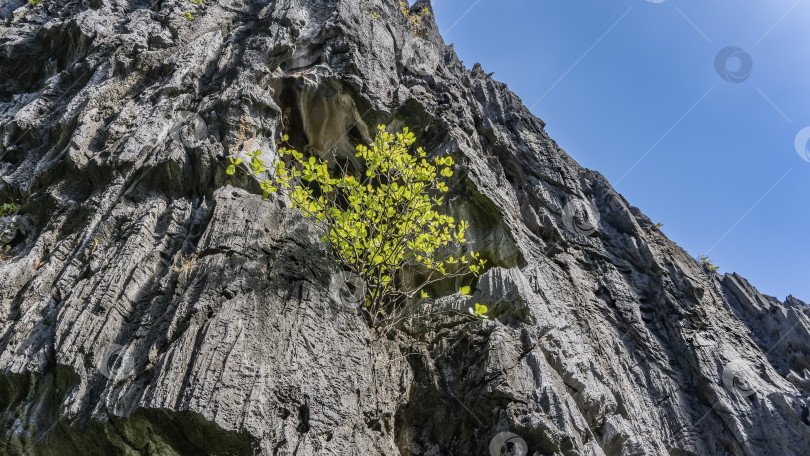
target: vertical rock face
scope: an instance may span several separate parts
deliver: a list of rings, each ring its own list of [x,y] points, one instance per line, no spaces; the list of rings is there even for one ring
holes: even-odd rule
[[[202,455],[468,455],[488,454],[492,437],[507,430],[524,438],[530,455],[810,455],[810,309],[792,297],[783,303],[759,293],[745,279],[704,269],[610,187],[605,178],[576,164],[549,137],[517,97],[477,67],[467,70],[444,44],[430,15],[412,24],[395,0],[222,0],[201,5],[162,0],[42,0],[38,6],[11,0],[0,6],[0,202],[15,198],[23,205],[18,214],[0,219],[0,246],[12,246],[0,261],[0,453],[12,455]],[[281,200],[262,201],[256,180],[225,175],[226,158],[260,148],[271,160],[282,131],[298,149],[313,155],[348,155],[357,143],[369,141],[377,123],[410,127],[431,154],[451,154],[458,164],[447,210],[471,222],[471,247],[484,253],[492,267],[478,281],[473,300],[489,304],[494,319],[480,324],[430,318],[418,326],[376,338],[355,309],[341,305],[334,286],[335,273],[311,225]],[[439,303],[468,306],[448,288]],[[412,15],[431,5],[419,2]]]

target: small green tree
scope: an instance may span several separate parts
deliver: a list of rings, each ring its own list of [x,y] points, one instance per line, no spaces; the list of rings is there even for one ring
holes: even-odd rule
[[[334,258],[343,269],[359,277],[365,292],[364,311],[373,327],[393,321],[405,303],[418,296],[426,297],[425,287],[444,279],[482,273],[485,262],[477,252],[464,252],[465,236],[469,223],[438,212],[448,188],[443,179],[452,176],[453,159],[449,157],[437,157],[429,160],[425,151],[419,147],[413,156],[409,149],[416,137],[406,127],[401,133],[391,134],[381,125],[371,146],[358,145],[356,155],[363,169],[351,173],[347,164],[340,167],[335,159],[336,176],[331,175],[328,163],[315,157],[306,158],[298,151],[281,146],[279,155],[288,159],[276,161],[274,177],[260,181],[265,198],[282,188],[288,191],[293,205],[307,217],[314,219],[322,230],[322,241],[327,243]],[[248,154],[251,171],[258,175],[267,170],[259,150]],[[232,175],[242,160],[232,158],[227,172]],[[479,305],[473,314],[482,318],[487,309]]]

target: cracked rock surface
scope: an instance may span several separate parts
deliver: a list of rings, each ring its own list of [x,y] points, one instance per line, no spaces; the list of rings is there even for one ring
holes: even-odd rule
[[[487,455],[492,436],[509,430],[525,440],[531,455],[810,455],[810,307],[792,297],[783,302],[760,293],[742,277],[709,271],[666,237],[599,174],[577,165],[546,133],[543,126],[502,83],[492,80],[479,65],[466,69],[439,34],[430,14],[413,26],[395,0],[221,0],[200,5],[172,0],[44,0],[35,6],[21,0],[0,4],[0,202],[15,199],[23,205],[18,214],[0,219],[0,245],[12,246],[0,261],[0,455]],[[349,156],[357,143],[369,142],[377,124],[411,128],[430,154],[450,154],[458,164],[445,210],[472,223],[467,238],[490,261],[470,300],[452,292],[454,283],[436,288],[436,305],[464,309],[474,301],[488,304],[493,319],[480,323],[436,317],[377,338],[354,307],[341,305],[334,284],[338,270],[328,261],[313,226],[280,198],[263,202],[257,180],[224,173],[228,157],[259,149],[271,160],[282,132],[302,153]],[[414,15],[431,4],[421,0],[411,7]]]

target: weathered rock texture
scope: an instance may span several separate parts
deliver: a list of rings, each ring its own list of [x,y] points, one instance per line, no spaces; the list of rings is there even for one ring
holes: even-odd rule
[[[703,268],[610,187],[603,175],[581,168],[554,143],[517,97],[479,68],[466,69],[441,39],[430,15],[415,30],[394,0],[220,0],[199,6],[175,0],[44,0],[38,5],[8,0],[0,7],[0,202],[17,198],[23,207],[17,215],[0,219],[0,244],[13,247],[0,262],[0,453],[10,455],[315,455],[483,455],[496,432],[510,430],[526,440],[531,455],[810,455],[810,308],[791,297],[784,303],[762,295],[738,275],[721,276]],[[356,143],[369,141],[377,123],[411,127],[431,154],[451,154],[459,164],[447,210],[471,221],[471,247],[484,252],[492,267],[477,283],[475,300],[488,303],[495,319],[482,324],[436,318],[377,339],[356,312],[339,304],[331,283],[336,273],[310,224],[280,200],[261,201],[256,180],[225,175],[226,157],[261,148],[270,159],[282,131],[306,153],[348,155]],[[591,234],[582,209],[566,219],[564,207],[585,200],[597,207],[599,223]],[[440,304],[464,308],[469,304],[447,286]]]

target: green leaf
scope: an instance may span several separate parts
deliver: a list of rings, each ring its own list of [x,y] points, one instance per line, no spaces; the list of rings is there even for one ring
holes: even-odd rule
[[[487,306],[476,303],[475,306],[474,311],[472,307],[468,309],[470,313],[477,317],[484,319],[485,319],[489,318],[485,315],[488,311]]]
[[[468,286],[463,286],[459,290],[462,295],[469,296],[470,291],[470,287]]]

